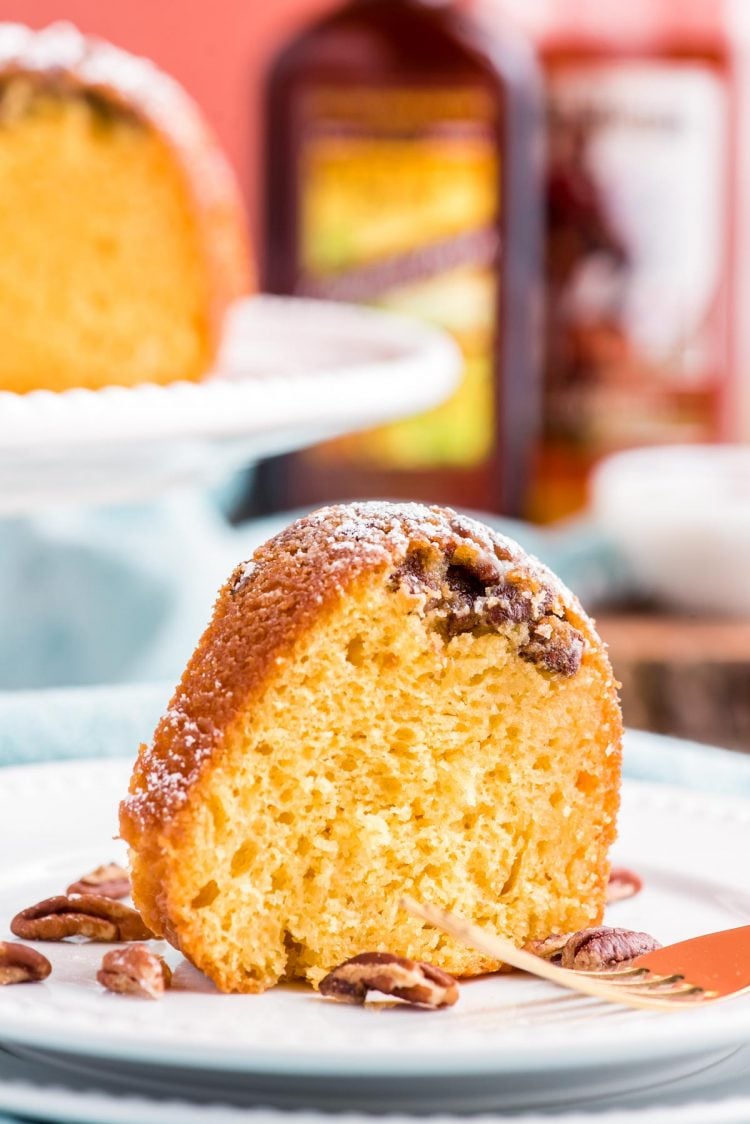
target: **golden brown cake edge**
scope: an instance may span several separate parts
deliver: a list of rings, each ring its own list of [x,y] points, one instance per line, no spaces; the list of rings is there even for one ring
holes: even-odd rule
[[[212,619],[196,649],[149,746],[142,746],[133,773],[129,792],[120,807],[120,834],[139,854],[143,883],[134,885],[134,897],[148,925],[180,948],[179,936],[170,923],[170,910],[161,870],[191,842],[189,807],[191,789],[221,759],[223,740],[261,694],[276,665],[290,656],[298,638],[328,613],[334,612],[339,600],[360,581],[403,564],[407,554],[422,545],[473,556],[480,563],[490,557],[521,570],[551,596],[556,609],[585,639],[584,659],[597,661],[605,676],[608,753],[610,830],[606,848],[613,841],[619,800],[620,740],[622,727],[615,683],[604,647],[577,600],[550,571],[511,540],[451,510],[417,505],[357,504],[324,508],[297,522],[257,549],[251,560],[238,566],[220,592]],[[597,901],[603,902],[608,868],[601,867]],[[477,957],[477,973],[497,967]],[[591,917],[591,924],[600,922],[602,910]]]

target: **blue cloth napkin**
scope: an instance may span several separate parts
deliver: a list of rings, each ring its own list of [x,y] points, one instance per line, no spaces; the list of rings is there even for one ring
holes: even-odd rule
[[[208,619],[216,593],[236,564],[250,555],[265,531],[233,531],[214,502],[206,495],[187,492],[150,505],[91,510],[77,509],[55,510],[26,519],[0,520],[0,690],[139,681],[178,676]]]

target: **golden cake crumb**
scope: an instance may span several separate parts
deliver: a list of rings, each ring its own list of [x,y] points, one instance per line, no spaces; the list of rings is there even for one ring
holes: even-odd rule
[[[16,392],[194,380],[207,373],[216,355],[227,306],[250,288],[246,226],[237,182],[196,104],[178,84],[153,65],[62,23],[37,32],[18,24],[0,24],[0,389]]]
[[[154,933],[165,936],[223,990],[257,992],[283,979],[305,978],[316,984],[332,968],[364,950],[383,950],[466,977],[500,967],[398,910],[405,892],[493,928],[519,945],[555,931],[571,932],[601,921],[619,792],[621,720],[611,668],[590,620],[560,581],[513,542],[447,509],[416,505],[358,504],[326,508],[290,526],[236,570],[219,595],[215,613],[149,746],[141,749],[121,812],[121,830],[131,847],[134,899]]]

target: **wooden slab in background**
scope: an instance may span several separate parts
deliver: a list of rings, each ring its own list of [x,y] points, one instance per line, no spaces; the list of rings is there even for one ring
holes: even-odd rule
[[[598,630],[608,644],[615,673],[621,682],[624,717],[626,725],[750,752],[750,619],[728,620],[634,613],[597,617]]]

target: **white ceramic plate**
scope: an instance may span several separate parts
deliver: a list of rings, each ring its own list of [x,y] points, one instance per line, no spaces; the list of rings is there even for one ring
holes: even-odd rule
[[[61,501],[98,502],[142,498],[172,483],[218,479],[225,472],[266,456],[289,451],[331,436],[418,412],[443,400],[454,386],[461,366],[456,347],[446,335],[421,323],[371,309],[326,302],[259,296],[238,303],[228,319],[225,343],[214,374],[199,383],[145,384],[131,388],[111,387],[96,391],[77,389],[59,393],[38,391],[23,396],[0,391],[0,514],[21,513]]]
[[[32,1062],[0,1048],[0,1111],[58,1124],[243,1124],[331,1124],[332,1116],[298,1108],[291,1114],[265,1107],[243,1107],[206,1092],[196,1101],[188,1101],[183,1087],[166,1089],[159,1095],[148,1095],[123,1082],[108,1081],[99,1073],[63,1073],[45,1058]],[[501,1116],[509,1124],[600,1124],[747,1124],[750,1119],[750,1048],[745,1049],[714,1069],[714,1081],[709,1087],[698,1077],[681,1081],[655,1102],[636,1096],[601,1109],[565,1112],[551,1116],[546,1113]],[[334,1124],[373,1124],[372,1114],[337,1113]],[[441,1115],[432,1117],[432,1124],[465,1124],[466,1116],[447,1116],[443,1107]],[[413,1116],[389,1115],[387,1124],[416,1124]],[[473,1116],[473,1124],[497,1124],[498,1116]]]
[[[105,994],[93,978],[104,949],[92,944],[49,944],[42,946],[55,968],[45,984],[0,989],[0,1036],[6,1043],[58,1052],[58,1065],[82,1071],[96,1058],[98,1074],[142,1084],[151,1078],[157,1087],[235,1096],[245,1103],[360,1108],[370,1104],[399,1109],[533,1108],[551,1104],[576,1106],[640,1089],[659,1088],[725,1061],[750,1034],[750,997],[696,1011],[668,1014],[635,1011],[581,1001],[531,978],[499,976],[464,984],[458,1006],[435,1014],[377,1002],[363,1010],[333,1003],[303,989],[277,988],[262,996],[221,996],[171,949],[167,951],[175,970],[175,988],[158,1004]],[[611,922],[649,931],[666,943],[699,933],[750,922],[750,890],[746,861],[750,824],[750,800],[702,795],[662,786],[628,783],[625,788],[616,861],[637,869],[647,881],[642,895],[612,907]],[[115,808],[127,782],[127,762],[78,762],[5,769],[0,774],[0,919],[6,920],[25,905],[63,889],[71,878],[114,855]]]

